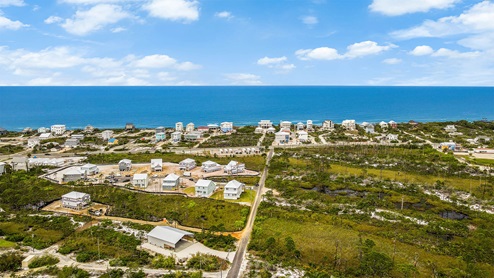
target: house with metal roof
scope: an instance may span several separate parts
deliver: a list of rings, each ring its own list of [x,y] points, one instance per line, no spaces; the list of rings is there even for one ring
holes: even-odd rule
[[[119,169],[119,171],[130,171],[132,168],[132,161],[128,159],[123,159],[118,163]]]
[[[222,169],[220,164],[217,163],[212,161],[205,161],[207,162],[203,162],[201,166],[203,172],[208,172],[206,173],[218,171]]]
[[[151,171],[157,172],[159,171],[161,172],[163,170],[162,159],[151,159]]]
[[[99,167],[98,169],[97,165],[91,164],[86,164],[82,166],[81,167],[80,171],[86,174],[86,175],[91,176],[99,173]]]
[[[289,142],[290,140],[290,133],[282,131],[275,133],[275,142],[279,144],[284,144]]]
[[[178,131],[171,133],[171,138],[172,142],[180,142],[182,138],[182,132]]]
[[[163,248],[170,248],[175,249],[180,242],[186,237],[193,237],[194,235],[193,233],[167,226],[157,226],[147,234],[148,242],[153,245]]]
[[[239,199],[242,193],[243,191],[244,193],[245,184],[235,180],[232,180],[225,185],[224,190],[224,199],[233,199],[231,200]]]
[[[75,209],[79,210],[84,208],[90,204],[91,201],[90,194],[74,191],[71,192],[66,194],[62,196],[62,206],[66,208]]]
[[[148,185],[149,180],[147,174],[134,174],[133,177],[132,182],[133,186],[137,187],[146,188]]]
[[[69,169],[69,170],[63,173],[63,176],[62,181],[65,182],[71,182],[80,180],[84,178],[85,173],[80,170],[81,169],[74,168],[73,169]]]
[[[234,174],[241,173],[245,171],[245,165],[244,163],[240,163],[232,160],[224,167],[224,172],[230,174]]]
[[[179,166],[180,170],[190,171],[196,167],[196,163],[195,160],[188,158],[179,162]]]
[[[195,196],[198,197],[204,197],[208,198],[209,197],[213,194],[216,188],[216,183],[210,180],[207,180],[201,179],[197,181],[195,185]]]
[[[173,173],[169,174],[162,180],[162,189],[165,190],[176,190],[178,187],[180,183],[180,177],[177,175]]]
[[[23,156],[14,156],[12,160],[12,167],[14,171],[17,171],[22,170],[27,171],[28,169],[28,158]]]

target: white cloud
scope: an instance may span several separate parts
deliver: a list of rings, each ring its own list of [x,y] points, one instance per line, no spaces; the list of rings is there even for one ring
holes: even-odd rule
[[[78,10],[72,19],[67,19],[61,25],[66,31],[72,34],[82,36],[87,35],[95,31],[99,30],[108,25],[116,23],[121,20],[132,16],[117,5],[104,4],[100,4],[93,7],[88,10],[82,11]]]
[[[150,0],[149,2],[143,5],[143,9],[149,12],[150,16],[169,20],[185,22],[185,23],[195,21],[199,19],[199,2],[194,0],[191,1],[187,0]]]
[[[432,47],[426,45],[422,45],[414,48],[415,49],[411,51],[410,54],[416,56],[420,56],[429,55],[433,53],[434,51],[432,48]]]
[[[19,21],[14,21],[0,15],[0,29],[17,30],[23,27],[27,27],[30,26]]]
[[[59,2],[70,4],[81,5],[93,5],[107,3],[120,3],[134,1],[136,0],[59,0]]]
[[[355,58],[370,55],[374,55],[389,50],[389,49],[397,47],[397,46],[390,44],[392,45],[381,46],[376,43],[377,42],[371,41],[363,41],[365,42],[356,43],[351,45],[347,47],[347,52],[344,56],[351,58]]]
[[[226,77],[231,81],[233,85],[262,85],[261,79],[260,76],[252,74],[244,73],[231,73],[229,74],[225,74],[225,78]]]
[[[461,0],[407,0],[403,1],[391,0],[374,0],[369,7],[371,11],[380,13],[389,16],[397,16],[411,13],[422,12],[427,12],[433,9],[444,9],[449,8],[453,6]]]
[[[272,58],[266,57],[260,58],[257,62],[258,65],[264,65],[277,64],[288,61],[286,56],[282,56],[284,57]]]
[[[16,6],[20,7],[25,5],[25,2],[22,0],[0,0],[0,7]]]
[[[342,59],[345,57],[341,55],[340,55],[336,49],[327,47],[318,47],[320,48],[310,49],[301,49],[296,51],[295,54],[299,60],[333,60]]]
[[[111,32],[114,33],[118,33],[126,31],[127,29],[123,27],[118,27],[111,29]]]
[[[223,11],[215,13],[215,17],[221,18],[229,20],[233,18],[234,17],[231,12],[227,11]]]
[[[142,58],[133,62],[133,66],[141,68],[172,68],[183,71],[188,71],[198,69],[202,66],[188,62],[178,63],[177,60],[167,55],[150,55]]]
[[[487,1],[482,1],[464,12],[458,16],[443,17],[436,21],[430,20],[424,21],[421,25],[408,29],[396,31],[391,33],[394,37],[402,39],[408,39],[422,37],[443,37],[460,34],[473,34],[490,33],[494,32],[494,11],[494,3]]]
[[[173,85],[184,82],[171,75],[174,73],[179,73],[183,70],[188,70],[199,67],[191,62],[178,63],[172,58],[166,55],[151,55],[141,58],[129,55],[121,59],[116,59],[105,57],[87,57],[85,53],[69,47],[61,47],[49,48],[38,51],[29,51],[22,49],[10,50],[6,47],[0,47],[0,76],[6,80],[10,80],[10,84],[33,85]],[[161,57],[161,65],[168,65],[168,69],[172,72],[165,76],[161,68],[155,65],[160,63],[152,63],[150,57]],[[167,57],[168,64],[163,62],[163,57]],[[146,65],[138,68],[136,64]]]
[[[397,58],[389,58],[387,59],[386,59],[382,61],[384,64],[393,65],[399,64],[403,61],[401,59]]]
[[[318,24],[318,18],[315,16],[305,16],[301,18],[302,22],[305,24],[310,26]]]
[[[293,64],[288,64],[287,62],[288,60],[286,56],[272,58],[265,56],[267,57],[260,58],[257,62],[258,65],[266,66],[270,68],[273,68],[279,70],[279,73],[285,73],[290,71],[296,68],[297,67]]]
[[[46,24],[50,24],[62,22],[64,20],[60,17],[56,16],[51,16],[44,20],[45,25]]]
[[[313,49],[301,49],[296,51],[295,54],[299,60],[333,60],[344,59],[346,58],[351,59],[365,56],[378,54],[396,47],[398,46],[390,44],[382,46],[372,41],[363,41],[365,42],[356,43],[348,46],[346,54],[339,54],[337,49],[326,47],[321,47]]]

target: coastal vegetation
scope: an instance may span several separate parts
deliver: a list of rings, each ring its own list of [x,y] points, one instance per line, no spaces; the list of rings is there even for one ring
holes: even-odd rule
[[[249,147],[256,146],[258,142],[262,135],[254,133],[255,127],[250,126],[246,126],[237,129],[231,134],[224,135],[212,136],[205,142],[201,143],[199,147],[204,148],[224,148],[245,147]]]
[[[0,155],[5,155],[17,153],[22,151],[25,149],[21,146],[17,145],[10,145],[10,144],[8,145],[0,146]]]

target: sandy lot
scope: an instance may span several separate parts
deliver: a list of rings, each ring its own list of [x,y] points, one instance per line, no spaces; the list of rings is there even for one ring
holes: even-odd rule
[[[89,209],[98,210],[102,209],[103,213],[103,215],[105,214],[107,209],[108,209],[108,206],[103,204],[93,202],[90,206],[82,210],[76,210],[62,207],[62,203],[61,200],[57,200],[59,201],[55,201],[41,209],[44,211],[48,211],[60,213],[64,213],[78,215],[89,215],[88,211]]]

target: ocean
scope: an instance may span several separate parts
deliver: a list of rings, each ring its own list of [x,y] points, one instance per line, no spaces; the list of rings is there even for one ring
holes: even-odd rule
[[[494,88],[488,87],[384,87],[278,86],[253,86],[213,87],[205,87],[0,87],[0,126],[9,130],[21,130],[26,127],[37,128],[42,126],[48,127],[54,124],[66,124],[69,129],[82,128],[89,124],[99,128],[123,128],[126,122],[133,122],[138,128],[164,126],[174,126],[175,122],[193,123],[197,126],[226,121],[232,121],[237,126],[255,124],[262,119],[269,119],[276,123],[282,120],[297,122],[311,120],[318,124],[327,119],[339,122],[345,119],[354,119],[358,122],[376,122],[393,120],[401,123],[409,120],[422,121],[441,121],[494,119]]]

